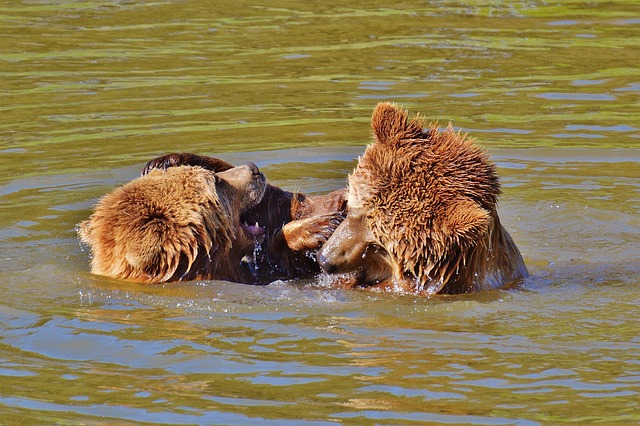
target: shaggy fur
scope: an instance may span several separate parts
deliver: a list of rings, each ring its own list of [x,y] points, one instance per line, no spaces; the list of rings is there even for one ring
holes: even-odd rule
[[[240,213],[240,222],[244,228],[257,228],[251,225],[257,224],[262,231],[260,236],[261,244],[251,241],[251,252],[246,254],[242,263],[218,256],[219,262],[229,263],[237,272],[234,278],[221,278],[251,284],[268,284],[276,280],[313,277],[321,272],[314,255],[310,256],[308,252],[318,250],[340,223],[346,208],[346,189],[341,189],[324,195],[310,196],[299,193],[292,193],[267,183],[264,195],[256,205]],[[231,169],[234,165],[216,158],[187,153],[172,153],[154,159],[148,162],[142,173],[144,175],[158,169],[169,171],[173,168],[183,166],[196,166],[218,173]]]
[[[372,118],[374,141],[366,150],[349,180],[348,216],[329,239],[319,254],[320,265],[328,272],[353,274],[336,281],[347,287],[356,286],[373,287],[429,294],[466,293],[505,286],[528,274],[518,249],[506,230],[501,226],[496,210],[500,187],[495,168],[483,150],[450,126],[441,133],[434,124],[425,130],[424,123],[417,117],[410,119],[406,112],[388,103],[381,103],[375,108]]]
[[[200,278],[239,279],[236,265],[253,250],[253,242],[241,228],[240,214],[258,202],[263,196],[266,186],[265,178],[254,165],[235,168],[217,175],[200,167],[177,167],[165,171],[155,170],[113,191],[100,201],[91,217],[79,225],[79,238],[91,248],[91,268],[93,273],[128,280],[152,283]]]

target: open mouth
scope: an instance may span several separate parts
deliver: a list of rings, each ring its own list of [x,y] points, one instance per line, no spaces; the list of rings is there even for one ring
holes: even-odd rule
[[[241,227],[248,239],[254,242],[252,253],[244,256],[242,260],[248,267],[252,274],[256,275],[258,271],[258,258],[261,251],[261,245],[265,238],[266,232],[266,228],[262,227],[256,222],[255,225],[241,224]]]
[[[255,225],[241,224],[241,227],[245,234],[250,240],[254,240],[258,243],[263,243],[266,233],[266,228],[262,227],[261,228],[256,221]]]

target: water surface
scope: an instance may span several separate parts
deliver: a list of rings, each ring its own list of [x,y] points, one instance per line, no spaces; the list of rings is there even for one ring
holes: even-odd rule
[[[0,424],[150,423],[179,424],[481,424],[640,423],[640,279],[640,67],[640,7],[633,2],[488,2],[466,1],[402,2],[216,2],[163,0],[154,2],[96,1],[8,1],[0,5],[0,285]],[[500,216],[521,249],[532,276],[515,290],[433,299],[323,289],[321,279],[257,287],[221,282],[198,282],[146,287],[93,276],[75,235],[75,224],[88,217],[99,196],[137,176],[146,160],[173,150],[215,155],[235,163],[254,161],[273,183],[288,189],[320,194],[342,186],[370,138],[369,117],[376,102],[394,101],[432,120],[470,132],[494,156],[503,182]]]

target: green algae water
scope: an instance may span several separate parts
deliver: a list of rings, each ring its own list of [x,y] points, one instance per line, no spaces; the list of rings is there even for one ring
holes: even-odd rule
[[[630,1],[593,2],[367,1],[120,1],[11,0],[0,3],[0,406],[0,424],[469,424],[636,424],[640,422],[640,35],[640,4]],[[146,160],[168,152],[185,151],[218,156],[234,163],[254,161],[273,183],[289,190],[320,193],[342,187],[370,138],[369,116],[377,101],[394,101],[429,119],[467,131],[490,151],[502,177],[501,217],[522,251],[532,276],[515,290],[433,299],[324,289],[318,282],[277,282],[263,288],[223,282],[198,282],[146,287],[93,276],[74,230],[101,195],[137,176]]]

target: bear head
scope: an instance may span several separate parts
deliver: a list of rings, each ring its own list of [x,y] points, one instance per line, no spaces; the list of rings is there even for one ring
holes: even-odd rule
[[[335,231],[318,255],[318,260],[325,271],[332,273],[356,273],[361,286],[374,285],[386,280],[402,290],[424,292],[431,294],[439,292],[465,261],[466,253],[485,236],[492,225],[492,215],[501,189],[494,165],[490,163],[484,151],[449,125],[442,133],[435,124],[426,128],[419,117],[409,118],[405,111],[389,103],[381,103],[375,109],[372,116],[374,142],[367,147],[349,178],[347,218]]]
[[[90,218],[79,225],[79,238],[91,249],[91,269],[94,274],[142,282],[155,283],[199,278],[212,279],[233,279],[234,270],[238,269],[242,258],[253,250],[255,238],[259,238],[260,228],[240,224],[240,215],[261,200],[266,188],[266,179],[253,163],[248,164],[217,173],[200,167],[182,166],[161,170],[155,169],[115,190],[101,199]]]

